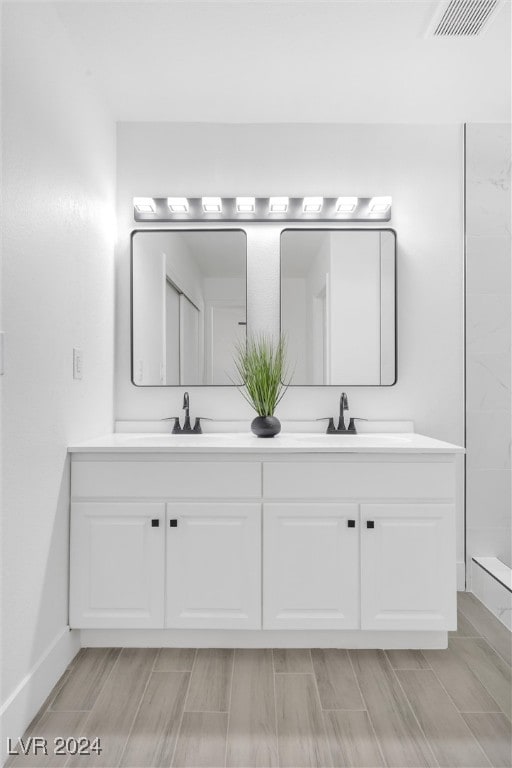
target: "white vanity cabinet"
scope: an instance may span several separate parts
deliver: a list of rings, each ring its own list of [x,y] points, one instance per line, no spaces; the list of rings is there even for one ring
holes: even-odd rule
[[[227,503],[167,503],[166,548],[166,628],[260,629],[261,622],[261,505],[257,503]]]
[[[70,582],[70,627],[147,628],[163,626],[164,606],[164,539],[165,507],[164,503],[102,502],[88,501],[71,503]]]
[[[455,628],[453,624],[456,591],[454,562],[455,538],[453,521],[455,509],[453,505],[438,503],[423,504],[396,503],[392,504],[361,504],[361,626],[365,629],[405,629],[430,630]]]
[[[70,626],[87,630],[158,630],[161,634],[147,642],[250,645],[286,644],[311,646],[318,631],[320,644],[401,647],[443,646],[447,630],[456,628],[455,535],[455,447],[429,440],[430,451],[335,451],[328,439],[318,451],[296,450],[298,440],[266,442],[243,436],[223,453],[210,436],[197,436],[193,452],[183,438],[174,449],[158,450],[159,441],[137,449],[137,438],[123,446],[122,436],[112,436],[112,447],[86,445],[72,449],[70,588]],[[96,642],[123,642],[123,637],[102,636]]]
[[[315,503],[264,503],[263,591],[264,627],[268,629],[359,629],[360,582],[359,551],[359,512],[357,504]]]
[[[261,465],[256,462],[195,461],[182,457],[179,461],[165,460],[158,454],[150,458],[144,455],[117,456],[74,458],[72,465],[71,542],[70,561],[70,626],[83,628],[181,628],[252,629],[261,627]],[[258,498],[258,503],[230,500],[242,496]]]

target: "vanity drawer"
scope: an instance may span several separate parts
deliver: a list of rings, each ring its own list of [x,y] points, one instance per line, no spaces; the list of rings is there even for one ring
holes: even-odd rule
[[[265,462],[263,473],[263,493],[266,498],[275,499],[352,499],[356,500],[389,498],[396,499],[453,499],[455,494],[455,477],[453,462],[363,462],[355,460],[340,462]]]
[[[93,497],[122,498],[192,498],[196,499],[219,498],[259,498],[261,494],[261,464],[256,462],[172,461],[76,461],[72,461],[71,492],[73,498]]]

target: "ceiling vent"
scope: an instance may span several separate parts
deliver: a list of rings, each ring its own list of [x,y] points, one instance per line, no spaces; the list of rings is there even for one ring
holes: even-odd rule
[[[428,36],[441,37],[473,37],[481,34],[502,3],[502,0],[443,0],[429,29]]]

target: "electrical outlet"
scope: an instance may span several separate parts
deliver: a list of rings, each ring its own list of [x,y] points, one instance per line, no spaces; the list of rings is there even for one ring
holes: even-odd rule
[[[82,380],[83,374],[83,363],[82,350],[79,348],[73,348],[73,378],[76,380]]]

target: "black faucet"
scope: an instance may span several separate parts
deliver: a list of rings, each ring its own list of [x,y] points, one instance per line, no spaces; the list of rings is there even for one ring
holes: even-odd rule
[[[189,393],[185,391],[183,399],[183,404],[182,408],[185,412],[185,417],[183,427],[181,427],[179,416],[174,416],[162,420],[174,420],[174,425],[172,430],[172,434],[202,434],[201,417],[196,417],[193,429],[190,420],[190,402]]]
[[[319,421],[328,421],[328,425],[326,431],[327,434],[357,434],[355,423],[357,421],[366,421],[366,419],[362,419],[355,417],[350,418],[348,428],[345,424],[345,412],[349,407],[347,394],[342,391],[340,398],[340,404],[339,419],[337,429],[335,426],[333,417],[326,417],[316,420]]]
[[[340,403],[339,420],[337,430],[339,432],[345,433],[347,430],[344,419],[344,411],[349,409],[347,393],[342,392],[340,398]]]
[[[192,431],[190,422],[189,407],[189,393],[185,391],[183,401],[183,405],[182,407],[185,412],[185,417],[184,424],[182,430],[183,433],[191,433]]]

